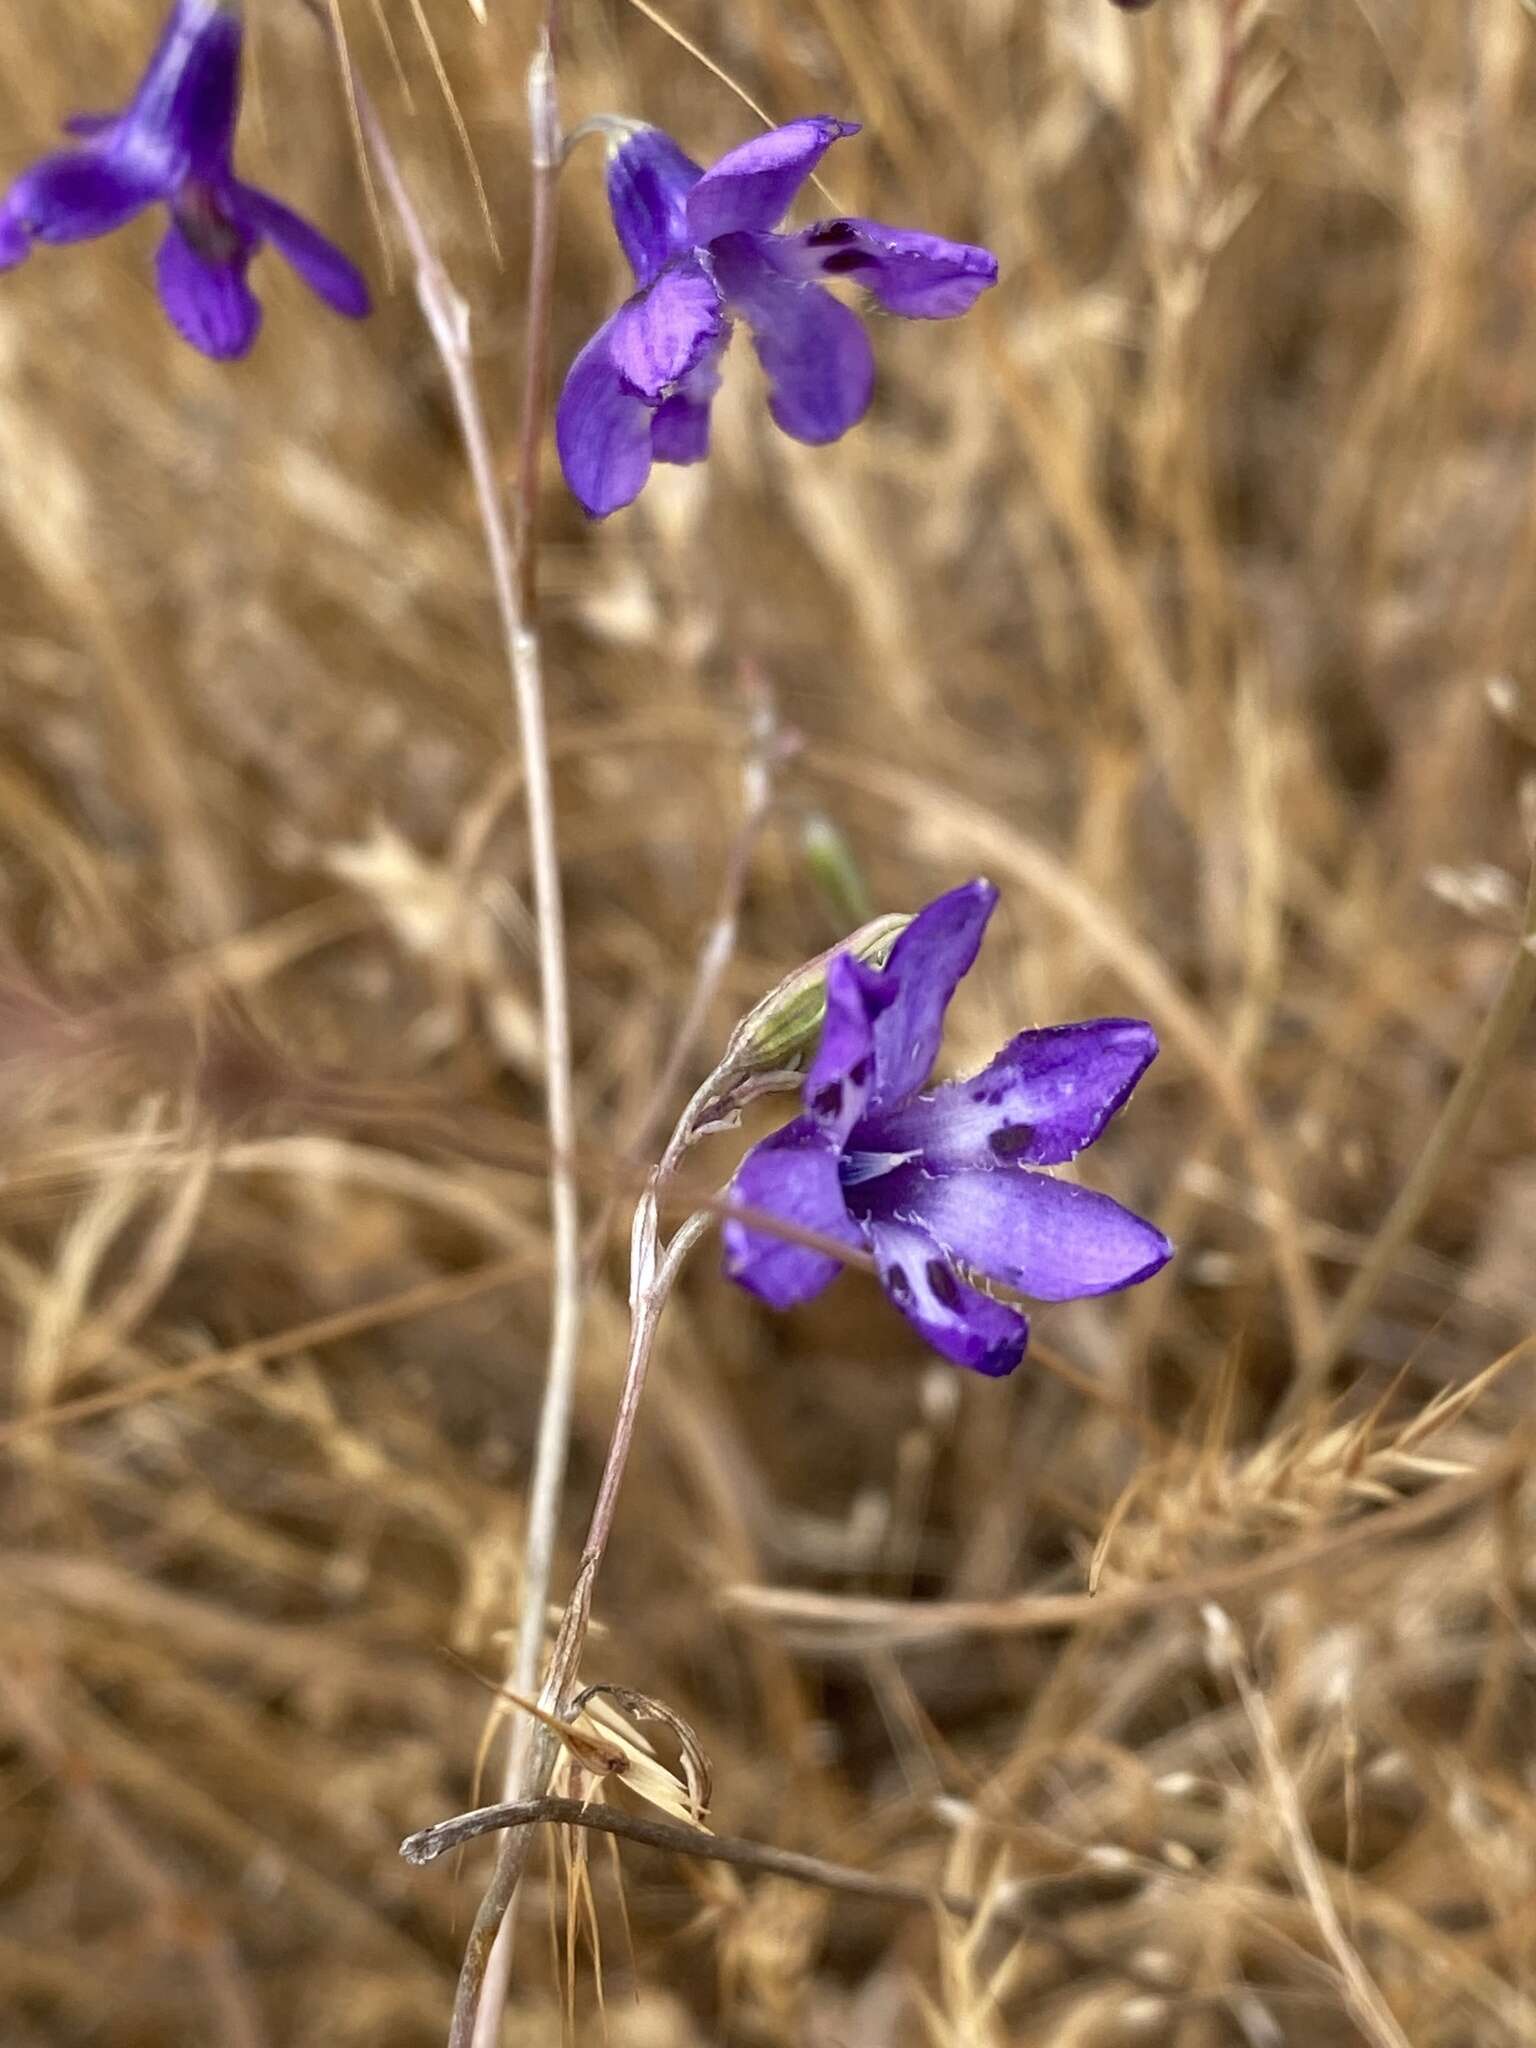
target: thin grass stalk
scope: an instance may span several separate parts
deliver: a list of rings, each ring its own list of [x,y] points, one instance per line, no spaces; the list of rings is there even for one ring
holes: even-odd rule
[[[529,69],[528,94],[532,202],[522,410],[515,501],[518,624],[512,634],[513,665],[531,814],[536,805],[547,815],[547,835],[533,834],[535,902],[539,925],[545,1037],[554,1263],[550,1348],[530,1491],[520,1605],[512,1672],[513,1687],[529,1694],[537,1684],[570,1442],[584,1289],[580,1217],[575,1176],[576,1131],[563,923],[537,616],[539,466],[544,434],[557,230],[558,177],[563,154],[555,72],[558,6],[550,0],[541,39]],[[482,2047],[497,2040],[511,1976],[513,1885],[480,1995],[474,2038]],[[521,1726],[510,1743],[502,1785],[508,1798],[534,1790],[536,1770]],[[545,948],[546,930],[554,932],[555,947]]]
[[[1534,865],[1528,885],[1520,936],[1497,997],[1424,1146],[1354,1276],[1325,1325],[1314,1349],[1307,1355],[1279,1420],[1288,1420],[1315,1395],[1355,1335],[1428,1208],[1449,1165],[1465,1139],[1490,1087],[1536,998],[1536,869]]]
[[[689,1252],[713,1220],[712,1211],[698,1211],[677,1230],[663,1255],[657,1256],[658,1189],[677,1153],[676,1138],[637,1208],[632,1236],[631,1335],[620,1401],[581,1560],[538,1702],[545,1714],[562,1718],[578,1668],[588,1627],[595,1583],[608,1543],[662,1313]],[[516,1826],[507,1832],[467,1943],[456,1994],[448,2048],[479,2048],[480,2024],[492,2011],[487,1997],[493,1951],[503,1931],[534,1840],[533,1826]],[[543,1722],[537,1722],[528,1741],[522,1800],[538,1800],[546,1791],[559,1740]]]
[[[553,58],[556,10],[552,3],[529,77],[533,205],[524,389],[514,546],[474,367],[469,311],[429,238],[372,101],[348,64],[350,91],[362,135],[410,251],[419,303],[444,370],[470,471],[510,673],[522,753],[540,980],[553,1254],[551,1319],[545,1383],[530,1491],[513,1684],[526,1692],[536,1683],[570,1440],[583,1295],[572,1049],[558,843],[537,614],[537,502],[554,266],[557,181],[561,153]],[[472,2038],[494,2041],[505,2000],[510,1959],[510,1932],[490,1978],[484,1974],[490,1956],[474,1948],[463,1966],[474,1992],[469,2019],[484,2000],[484,2025]],[[514,1741],[505,1773],[506,1790],[532,1789],[536,1762]],[[462,1978],[451,2038],[470,2040],[464,2024],[467,1990]],[[515,1891],[515,1875],[510,1888],[496,1885],[498,1928]]]

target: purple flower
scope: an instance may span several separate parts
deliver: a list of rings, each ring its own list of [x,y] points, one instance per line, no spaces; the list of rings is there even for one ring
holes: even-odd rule
[[[818,1050],[804,1084],[802,1114],[748,1152],[731,1186],[730,1200],[847,1246],[872,1252],[885,1292],[929,1344],[951,1361],[993,1376],[1012,1372],[1026,1352],[1028,1320],[972,1283],[988,1280],[1045,1302],[1103,1294],[1146,1280],[1166,1263],[1173,1248],[1158,1230],[1104,1195],[1031,1169],[1066,1162],[1097,1139],[1158,1051],[1151,1026],[1131,1019],[1104,1019],[1022,1032],[980,1074],[922,1093],[940,1045],[943,1017],[956,986],[973,964],[998,892],[977,880],[935,899],[902,932],[883,971],[839,953],[828,969],[826,1015]],[[723,1227],[727,1274],[776,1308],[789,1308],[820,1293],[840,1270],[838,1258],[730,1218]]]
[[[357,319],[370,311],[369,291],[359,271],[324,236],[279,201],[235,177],[231,158],[239,108],[243,32],[239,8],[212,0],[178,0],[130,104],[120,113],[78,116],[64,124],[83,146],[48,155],[19,177],[0,202],[0,270],[25,259],[34,243],[71,243],[107,234],[157,202],[168,206],[171,221],[157,256],[157,285],[166,312],[181,336],[205,354],[221,360],[245,356],[256,339],[263,314],[247,283],[248,264],[264,242],[270,241],[310,287],[336,311]]]
[[[997,277],[997,259],[986,250],[857,218],[832,218],[791,234],[772,233],[830,144],[858,132],[857,124],[812,116],[761,135],[702,171],[670,137],[654,127],[636,126],[610,154],[607,178],[613,222],[640,289],[583,347],[567,377],[557,412],[557,443],[568,484],[591,516],[604,517],[636,499],[654,462],[700,462],[708,452],[709,413],[735,318],[745,320],[770,386],[770,411],[783,432],[812,445],[833,442],[861,419],[872,397],[874,368],[871,345],[857,316],[814,281],[837,276],[862,284],[886,310],[908,317],[938,319],[962,314]]]

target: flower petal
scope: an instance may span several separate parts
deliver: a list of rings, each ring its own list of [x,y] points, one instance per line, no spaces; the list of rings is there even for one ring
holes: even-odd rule
[[[878,979],[892,987],[892,999],[874,1024],[876,1068],[869,1104],[871,1112],[901,1105],[926,1081],[939,1051],[945,1014],[957,984],[974,963],[986,925],[998,900],[995,886],[977,879],[947,892],[923,908],[900,935]]]
[[[961,1279],[940,1244],[915,1220],[892,1218],[870,1224],[870,1235],[885,1292],[929,1344],[952,1362],[994,1377],[1011,1373],[1022,1360],[1028,1343],[1028,1320],[1020,1311],[993,1300]]]
[[[188,174],[207,176],[228,170],[238,114],[243,28],[238,14],[212,0],[178,0],[114,137],[114,152],[140,174],[170,183]]]
[[[866,970],[852,954],[838,953],[829,964],[826,977],[826,1011],[817,1052],[807,1075],[802,1095],[806,1116],[839,1151],[863,1114],[874,1073],[874,1023],[896,992]]]
[[[936,319],[963,315],[998,278],[998,259],[986,249],[858,218],[841,218],[821,222],[794,235],[773,237],[764,255],[781,273],[790,278],[845,277],[867,289],[889,311],[906,317]]]
[[[61,152],[44,158],[19,177],[0,203],[8,243],[13,247],[18,236],[25,243],[65,244],[89,239],[115,231],[163,193],[158,186],[141,178],[100,152],[87,150]]]
[[[838,1178],[836,1143],[808,1117],[799,1117],[753,1148],[745,1157],[729,1190],[730,1200],[859,1249],[863,1236],[849,1215]],[[776,1236],[729,1217],[721,1227],[727,1275],[777,1309],[789,1308],[814,1297],[836,1277],[842,1263],[832,1255]]]
[[[827,117],[808,117],[767,132],[730,151],[705,172],[686,197],[690,238],[696,246],[710,244],[719,236],[743,230],[765,231],[775,228],[829,146],[836,140],[858,133],[859,125]]]
[[[157,254],[156,273],[160,299],[174,327],[193,346],[215,360],[235,360],[249,353],[261,326],[261,309],[245,280],[250,251],[241,245],[226,261],[209,262],[174,220]]]
[[[754,347],[770,383],[770,410],[776,423],[791,437],[815,446],[835,441],[864,416],[873,394],[874,364],[869,341],[856,314],[816,285],[792,284],[764,265],[756,248],[762,237],[743,234],[723,238],[713,249],[716,277],[730,309],[742,313],[752,329]]]
[[[371,311],[371,297],[367,283],[353,262],[332,242],[297,213],[260,189],[231,180],[229,195],[233,211],[250,234],[269,240],[311,290],[335,311],[349,318],[363,318]]]
[[[680,382],[677,389],[662,401],[653,414],[651,426],[653,457],[659,461],[683,466],[705,460],[709,451],[711,404],[721,384],[719,363],[729,339],[729,323],[726,323],[722,340]]]
[[[972,1271],[1041,1301],[1059,1301],[1108,1293],[1149,1278],[1167,1262],[1173,1247],[1152,1225],[1099,1192],[1040,1173],[1008,1168],[929,1174],[909,1165],[857,1191],[879,1214],[918,1219],[956,1260]]]
[[[690,257],[667,266],[650,286],[627,301],[610,323],[609,353],[621,376],[633,391],[654,404],[699,365],[720,343],[726,324],[718,288],[696,260]]]
[[[664,130],[639,124],[608,150],[607,191],[615,230],[640,286],[648,285],[670,261],[693,245],[686,208],[687,195],[705,174]]]
[[[1138,1020],[1107,1018],[1020,1033],[980,1073],[918,1097],[872,1121],[869,1142],[889,1152],[922,1152],[924,1165],[932,1172],[1010,1164],[1049,1165],[1065,1162],[1096,1141],[1112,1116],[1123,1106],[1158,1050],[1152,1026]]]
[[[556,444],[567,484],[591,517],[603,518],[634,501],[645,484],[652,464],[651,411],[624,383],[609,351],[613,321],[609,321],[592,337],[573,362],[558,401],[556,416]]]

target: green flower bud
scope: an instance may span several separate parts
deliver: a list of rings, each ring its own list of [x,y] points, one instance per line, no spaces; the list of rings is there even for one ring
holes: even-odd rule
[[[905,913],[889,913],[870,921],[837,945],[795,970],[753,1008],[732,1034],[718,1074],[733,1081],[752,1074],[801,1068],[818,1040],[826,1008],[826,975],[835,954],[849,952],[869,966],[883,967],[897,939],[912,919]]]

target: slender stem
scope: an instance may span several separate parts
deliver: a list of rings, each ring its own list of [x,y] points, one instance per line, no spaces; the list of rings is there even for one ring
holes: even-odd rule
[[[1327,1322],[1286,1405],[1292,1410],[1318,1388],[1349,1344],[1428,1207],[1446,1169],[1470,1129],[1490,1085],[1536,997],[1536,866],[1532,869],[1520,938],[1502,985],[1462,1069],[1419,1156],[1373,1240],[1369,1250]]]
[[[536,1825],[578,1826],[669,1852],[761,1871],[803,1884],[884,1903],[941,1909],[965,1921],[985,1920],[997,1928],[1026,1930],[1079,1969],[1104,1970],[1159,1996],[1166,1995],[1167,1983],[1127,1962],[1096,1954],[1030,1910],[1023,1900],[1004,1891],[985,1899],[873,1874],[742,1837],[715,1834],[687,1824],[631,1814],[603,1804],[557,1797],[541,1797],[486,1807],[455,1816],[406,1838],[399,1853],[419,1867],[487,1832],[506,1828],[526,1837]]]
[[[526,1694],[537,1685],[572,1425],[584,1282],[575,1170],[576,1131],[561,906],[537,620],[539,469],[544,436],[557,234],[558,180],[563,151],[554,66],[559,8],[551,0],[527,81],[530,144],[531,218],[521,421],[515,495],[517,595],[507,589],[503,608],[520,609],[513,662],[528,789],[546,1040],[554,1260],[552,1324],[545,1387],[531,1482],[512,1683]],[[498,2038],[510,1980],[514,1886],[508,1895],[476,2005],[472,2040],[491,2048]],[[527,1725],[521,1723],[509,1747],[503,1781],[507,1796],[533,1789],[536,1766]],[[546,834],[531,828],[535,808],[549,820]],[[460,2029],[462,1997],[456,2001],[454,2029]]]
[[[522,553],[514,545],[474,368],[468,306],[440,260],[403,178],[397,157],[369,96],[348,68],[358,122],[411,254],[419,303],[443,366],[471,474],[511,678],[523,760],[541,996],[553,1255],[551,1319],[544,1394],[531,1480],[513,1684],[525,1692],[536,1682],[570,1439],[583,1296],[572,1053],[558,846],[536,610],[538,460],[542,438],[555,241],[555,202],[561,141],[554,89],[554,6],[530,72],[534,213],[529,282],[528,331],[516,520]],[[454,2042],[468,2043],[486,1960],[480,1954],[473,1969],[467,1957],[454,2019]],[[494,2038],[505,1997],[509,1950],[485,2001],[486,2038]],[[514,1790],[532,1765],[515,1742],[508,1760],[507,1789]]]
[[[556,8],[551,5],[543,34],[530,67],[527,90],[531,151],[531,222],[522,406],[515,494],[516,540],[524,617],[531,621],[537,614],[539,473],[546,405],[558,219],[558,182],[564,151],[556,90],[555,63]]]
[[[671,1177],[691,1141],[693,1104],[680,1121],[637,1209],[632,1235],[631,1352],[604,1473],[578,1576],[540,1702],[559,1714],[576,1675],[598,1565],[607,1542],[662,1306],[685,1256],[713,1212],[695,1217],[675,1235],[659,1276],[646,1278],[655,1259],[659,1190]],[[685,1071],[732,953],[751,857],[773,799],[774,774],[785,747],[766,685],[758,682],[753,698],[752,734],[743,773],[743,818],[727,862],[714,921],[701,953],[688,1003],[665,1068],[647,1099],[626,1154],[641,1158]],[[533,1841],[531,1829],[508,1832],[466,1951],[457,1997],[451,2047],[494,2048],[510,1977],[514,1899]],[[503,1789],[509,1800],[545,1789],[555,1758],[555,1740],[548,1727],[529,1718],[520,1723],[510,1751]],[[526,1695],[535,1688],[543,1615],[524,1608],[514,1667],[514,1686]],[[593,1226],[594,1244],[606,1239],[612,1212],[607,1204]],[[538,88],[530,86],[538,135]]]
[[[1208,1605],[1203,1613],[1213,1650],[1227,1667],[1250,1725],[1269,1794],[1301,1893],[1311,1909],[1318,1931],[1339,1975],[1347,2006],[1360,2030],[1376,2048],[1410,2048],[1410,2042],[1346,1932],[1305,1814],[1293,1772],[1287,1767],[1280,1736],[1264,1694],[1250,1672],[1243,1647],[1232,1622],[1218,1606]]]
[[[826,1889],[903,1905],[928,1906],[936,1901],[960,1917],[973,1918],[980,1908],[977,1900],[915,1883],[895,1880],[745,1838],[718,1834],[685,1823],[635,1815],[605,1804],[556,1796],[488,1806],[453,1817],[405,1838],[399,1853],[409,1862],[420,1867],[490,1831],[542,1824],[578,1826],[677,1854],[749,1868]]]
[[[676,1231],[664,1255],[657,1259],[657,1195],[664,1168],[658,1168],[637,1208],[632,1236],[630,1341],[620,1401],[576,1579],[551,1656],[539,1703],[547,1714],[562,1715],[575,1678],[585,1640],[596,1578],[607,1546],[661,1316],[687,1256],[714,1218],[708,1210],[693,1215]],[[481,2040],[476,2014],[485,2017],[491,1959],[530,1853],[533,1830],[519,1825],[508,1832],[467,1942],[456,1997],[448,2048],[470,2048]],[[532,1723],[521,1797],[537,1798],[545,1792],[557,1751],[557,1737],[543,1722]],[[667,1154],[668,1161],[680,1150],[677,1136]]]

